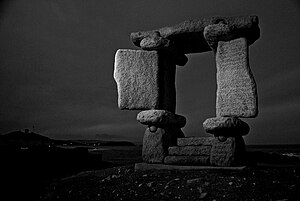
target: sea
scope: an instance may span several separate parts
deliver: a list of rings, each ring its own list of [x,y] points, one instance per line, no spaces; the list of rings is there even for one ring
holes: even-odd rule
[[[140,162],[142,162],[142,145],[138,144],[140,145],[132,146],[100,146],[89,149],[90,153],[95,154],[102,154],[102,160],[123,164],[130,164]],[[300,158],[300,144],[298,145],[247,145],[245,149],[249,152],[262,152],[272,154],[278,154],[283,156]]]
[[[286,145],[286,144],[284,145],[247,145],[246,148],[247,151],[259,151],[272,154],[277,154],[292,157],[296,157],[300,159],[300,144],[290,144]]]

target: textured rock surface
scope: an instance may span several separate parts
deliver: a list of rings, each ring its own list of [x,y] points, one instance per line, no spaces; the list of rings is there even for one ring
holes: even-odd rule
[[[239,162],[243,156],[245,148],[245,146],[244,141],[242,137],[238,137],[234,138],[233,137],[229,137],[226,141],[222,142],[216,140],[213,145],[211,151],[210,159],[210,163],[211,165],[220,166],[233,166],[239,163]]]
[[[120,109],[144,109],[159,108],[159,65],[158,61],[159,57],[157,52],[155,51],[129,50],[121,49],[116,52],[115,61],[114,78],[117,84],[118,92],[118,105]]]
[[[154,32],[152,36],[153,37],[145,37],[140,43],[140,47],[145,50],[154,50],[165,49],[170,47],[172,42],[169,40],[160,36],[159,32]]]
[[[225,24],[219,23],[220,24],[208,25],[204,30],[204,37],[211,48],[215,50],[217,49],[218,42],[221,41],[227,41],[241,37],[235,33],[231,31],[229,26]]]
[[[213,117],[215,118],[210,118],[205,120],[203,123],[203,127],[206,132],[213,134],[216,136],[235,136],[244,135],[248,134],[248,133],[250,129],[247,123],[246,123],[238,118],[234,117]]]
[[[173,42],[178,50],[182,50],[182,54],[191,53],[195,53],[207,51],[210,51],[211,49],[205,40],[203,34],[204,29],[206,26],[221,23],[226,24],[229,28],[230,32],[235,35],[247,37],[250,45],[259,38],[258,16],[237,16],[235,17],[206,17],[196,20],[191,20],[185,21],[177,25],[170,27],[164,27],[156,30],[136,32],[131,34],[131,40],[136,46],[141,47],[141,41],[145,38],[154,38],[158,35],[163,38],[167,39]]]
[[[183,155],[187,156],[194,155],[198,155],[204,156],[202,155],[210,156],[211,146],[175,146],[173,147],[169,147],[168,152],[169,150],[169,154],[167,155]]]
[[[180,115],[177,115],[168,111],[164,110],[148,110],[140,112],[137,116],[137,121],[138,121],[143,124],[150,125],[154,125],[159,127],[162,126],[173,125],[180,128],[185,126],[186,122],[186,118]]]
[[[244,38],[240,38],[226,42],[219,41],[216,55],[217,71],[217,88],[216,113],[217,117],[222,116],[251,117],[256,117],[258,112],[257,105],[257,95],[256,84],[250,69],[248,61],[248,49],[247,40]]]
[[[177,141],[177,145],[180,146],[191,146],[208,145],[212,145],[215,140],[215,137],[188,137],[184,138],[178,138]]]
[[[167,155],[168,151],[168,147],[176,145],[176,141],[178,133],[175,133],[174,130],[168,128],[166,129],[159,128],[154,132],[152,132],[147,128],[144,135],[142,153],[143,161],[149,163],[163,163],[163,158]]]
[[[138,110],[149,109],[166,109],[173,112],[175,111],[176,102],[175,81],[175,65],[166,54],[160,54],[156,51],[128,50],[121,49],[116,52],[115,61],[114,78],[117,84],[118,92],[118,105],[120,109],[134,109]]]
[[[209,156],[166,156],[164,160],[164,163],[167,164],[186,165],[209,165]]]

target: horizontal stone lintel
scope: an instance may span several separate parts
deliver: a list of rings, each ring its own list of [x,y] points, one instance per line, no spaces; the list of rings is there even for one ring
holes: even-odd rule
[[[182,54],[192,53],[196,53],[208,51],[211,51],[211,49],[204,37],[204,31],[205,27],[212,25],[221,24],[225,24],[228,28],[227,32],[232,36],[227,39],[231,39],[241,37],[245,37],[249,40],[249,45],[255,42],[259,38],[260,34],[260,30],[258,24],[258,16],[244,16],[222,17],[217,16],[215,17],[205,17],[198,19],[192,20],[188,20],[174,26],[160,28],[155,30],[147,31],[143,31],[131,33],[131,40],[136,46],[141,47],[141,42],[143,41],[142,46],[145,41],[142,40],[146,38],[148,40],[157,38],[161,39],[157,42],[157,46],[161,46],[163,47],[168,46],[171,42],[164,42],[168,40],[175,44],[177,50],[181,50]],[[224,40],[224,36],[222,39]]]

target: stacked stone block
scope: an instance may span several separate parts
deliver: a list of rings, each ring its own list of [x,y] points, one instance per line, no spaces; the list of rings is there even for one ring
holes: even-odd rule
[[[236,17],[216,17],[202,18],[198,20],[189,20],[172,27],[165,27],[150,31],[135,32],[131,34],[131,41],[143,50],[118,50],[115,56],[115,63],[114,76],[118,90],[118,104],[120,109],[142,110],[137,116],[137,121],[148,126],[145,132],[143,140],[143,160],[148,163],[184,164],[227,166],[237,165],[242,157],[245,147],[243,136],[249,133],[250,127],[239,118],[249,118],[257,116],[258,111],[256,83],[249,66],[248,51],[248,46],[252,44],[258,39],[260,34],[257,16],[240,16]],[[188,60],[185,54],[205,52],[210,50],[214,52],[216,60],[217,81],[216,117],[207,119],[203,124],[204,130],[214,137],[201,138],[197,137],[191,138],[185,138],[181,129],[186,123],[186,119],[182,116],[175,114],[176,104],[175,73],[177,65],[182,66],[186,64]]]
[[[184,165],[201,165],[226,166],[231,166],[238,165],[244,152],[244,146],[241,146],[241,138],[235,137],[229,137],[224,141],[219,139],[215,137],[192,137],[188,138],[178,138],[177,142],[177,146],[173,146],[169,148],[169,154],[165,157],[164,162],[165,164]]]

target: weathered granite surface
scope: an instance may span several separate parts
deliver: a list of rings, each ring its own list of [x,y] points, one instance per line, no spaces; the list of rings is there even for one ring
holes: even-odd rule
[[[164,163],[167,164],[185,165],[209,165],[209,156],[166,156],[164,159]]]
[[[211,48],[215,51],[216,51],[217,47],[219,41],[227,41],[235,39],[241,37],[241,36],[235,34],[234,32],[232,33],[229,26],[225,24],[221,23],[217,24],[215,24],[206,26],[204,30],[204,37]]]
[[[118,105],[120,109],[138,110],[151,109],[165,109],[175,113],[176,102],[175,79],[175,65],[167,54],[159,53],[156,51],[130,50],[126,49],[121,49],[116,52],[115,61],[114,78],[117,84],[118,92]]]
[[[214,134],[216,136],[232,136],[232,137],[236,136],[245,135],[249,133],[250,128],[248,124],[240,119],[235,117],[212,117],[214,118],[210,118],[206,119],[203,123],[203,126],[204,130],[208,133]]]
[[[169,148],[169,153],[166,157],[164,161],[170,164],[185,164],[180,162],[177,162],[177,160],[186,162],[188,160],[192,160],[187,156],[193,156],[193,149],[198,149],[199,153],[205,153],[209,155],[209,161],[207,164],[215,166],[227,167],[231,166],[240,165],[244,159],[245,155],[245,144],[243,139],[240,135],[235,137],[225,137],[224,140],[219,140],[218,137],[199,137],[177,138],[177,146],[173,146]],[[202,149],[208,151],[200,151]]]
[[[230,137],[225,141],[224,142],[216,141],[213,145],[211,151],[210,159],[210,163],[211,165],[220,166],[232,166],[237,165],[243,156],[245,148],[245,146],[244,141],[242,137]]]
[[[187,156],[196,155],[200,156],[201,155],[210,155],[211,147],[212,146],[173,146],[168,148],[168,155],[183,155]]]
[[[181,50],[182,54],[192,53],[196,53],[208,51],[212,51],[205,39],[203,35],[204,30],[206,26],[222,23],[222,24],[226,24],[229,28],[231,35],[235,35],[237,37],[245,37],[249,40],[249,45],[259,38],[260,33],[258,25],[258,16],[236,16],[234,17],[206,17],[195,20],[188,20],[174,26],[170,27],[165,27],[158,29],[150,31],[143,31],[131,33],[131,39],[134,44],[139,47],[143,46],[145,49],[145,46],[149,46],[148,50],[157,49],[161,47],[165,48],[167,44],[172,44],[167,42],[161,42],[166,40],[172,41],[177,50]],[[157,35],[163,39],[155,40],[158,42],[151,42],[151,47],[148,41],[147,45],[144,45],[146,42],[142,40],[146,38],[149,42],[149,38],[157,38]],[[141,41],[143,41],[142,46]]]
[[[216,110],[216,116],[228,116],[249,118],[250,117],[256,117],[258,112],[257,99],[257,95],[256,84],[253,76],[249,66],[248,55],[248,46],[246,38],[239,38],[227,42],[219,41],[217,50],[216,54],[217,76],[217,87]]]
[[[208,145],[212,145],[216,138],[214,137],[188,137],[184,138],[178,138],[177,141],[177,145],[180,146],[193,146]]]
[[[114,78],[117,84],[118,92],[118,105],[120,109],[144,109],[159,108],[159,63],[158,61],[159,57],[157,51],[130,50],[125,49],[119,49],[116,53],[115,57],[115,61]]]
[[[168,152],[168,148],[171,146],[175,146],[177,142],[177,140],[176,142],[178,136],[183,137],[178,129],[172,128],[157,128],[156,132],[151,132],[149,128],[147,128],[144,135],[142,153],[143,161],[149,163],[163,163],[163,160],[165,156],[166,156]]]
[[[186,118],[180,115],[175,114],[165,110],[147,110],[140,112],[137,116],[137,122],[138,120],[141,124],[150,125],[154,125],[159,127],[164,126],[170,126],[172,125],[180,128],[185,126],[186,122]]]
[[[165,38],[161,37],[160,33],[157,30],[156,32],[152,32],[154,33],[150,36],[152,37],[147,37],[143,38],[140,42],[140,47],[145,50],[158,50],[168,48],[172,45],[172,42],[169,40]]]

